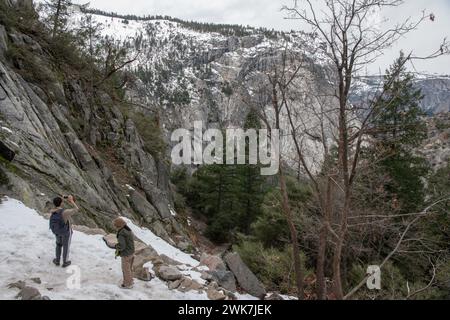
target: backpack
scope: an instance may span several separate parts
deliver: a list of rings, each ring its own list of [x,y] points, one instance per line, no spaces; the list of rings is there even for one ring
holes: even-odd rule
[[[53,213],[50,218],[50,230],[57,236],[65,235],[69,233],[69,224],[64,222],[63,214],[64,210],[64,208]]]

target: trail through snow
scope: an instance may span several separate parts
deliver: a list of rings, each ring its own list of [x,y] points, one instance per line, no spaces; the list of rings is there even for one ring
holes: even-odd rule
[[[55,240],[49,228],[48,221],[33,210],[28,208],[19,201],[12,199],[5,199],[0,206],[0,217],[2,222],[0,226],[0,300],[14,299],[19,290],[6,288],[9,284],[22,280],[29,285],[37,288],[43,296],[47,296],[53,300],[174,300],[179,299],[194,300],[203,300],[207,298],[205,293],[201,294],[194,292],[182,293],[175,290],[169,290],[166,283],[157,278],[149,282],[137,281],[133,290],[123,290],[119,288],[122,277],[119,259],[114,259],[114,251],[105,246],[101,236],[94,236],[75,231],[72,239],[71,258],[73,265],[78,267],[81,272],[81,285],[79,289],[68,289],[67,282],[72,274],[67,272],[73,269],[67,270],[53,265]],[[150,242],[155,245],[155,250],[170,257],[175,257],[183,263],[193,263],[197,261],[154,236],[149,230],[141,229],[132,225],[133,230],[141,237],[144,242]],[[40,278],[41,284],[33,283],[32,278]],[[245,299],[249,296],[240,296]]]

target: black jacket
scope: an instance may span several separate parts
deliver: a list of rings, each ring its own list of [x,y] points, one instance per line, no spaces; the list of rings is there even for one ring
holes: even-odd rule
[[[128,226],[125,226],[125,227],[119,230],[117,234],[118,243],[116,248],[120,257],[125,257],[132,256],[135,252],[134,240],[134,236],[131,230]]]

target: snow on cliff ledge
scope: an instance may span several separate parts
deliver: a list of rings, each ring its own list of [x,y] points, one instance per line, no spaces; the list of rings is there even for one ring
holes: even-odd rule
[[[47,296],[53,300],[203,300],[207,298],[205,293],[201,294],[194,292],[183,293],[169,290],[166,283],[157,278],[149,282],[136,281],[134,290],[123,290],[118,287],[122,277],[119,259],[114,259],[114,251],[107,248],[104,244],[101,236],[94,236],[75,231],[72,241],[71,258],[72,263],[80,268],[81,274],[81,289],[68,289],[66,282],[72,274],[67,270],[53,265],[55,240],[49,228],[48,221],[33,210],[16,200],[6,198],[0,206],[0,281],[0,300],[14,299],[18,292],[14,289],[8,289],[8,285],[21,280],[38,289],[43,296]],[[194,262],[187,255],[156,238],[150,231],[130,225],[145,242],[152,241],[157,251],[181,259],[185,263]],[[36,284],[30,280],[38,277],[43,283]]]

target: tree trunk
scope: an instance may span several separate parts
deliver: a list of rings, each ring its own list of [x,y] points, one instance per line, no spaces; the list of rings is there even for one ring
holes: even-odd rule
[[[332,181],[331,177],[328,177],[327,182],[327,186],[325,202],[323,205],[323,211],[322,224],[319,237],[319,241],[316,272],[317,299],[322,300],[327,300],[327,290],[326,285],[325,270],[326,250],[327,248],[330,220],[332,208]]]
[[[289,227],[292,245],[292,250],[297,289],[298,291],[297,295],[299,300],[304,300],[304,292],[303,273],[302,269],[301,264],[300,252],[298,242],[297,231],[293,219],[292,212],[290,208],[287,190],[285,178],[282,168],[280,166],[279,175],[280,185],[282,196],[282,207]]]
[[[58,30],[58,26],[61,13],[62,7],[62,0],[59,0],[57,3],[56,11],[54,19],[54,22],[52,34],[52,38],[55,38]]]

